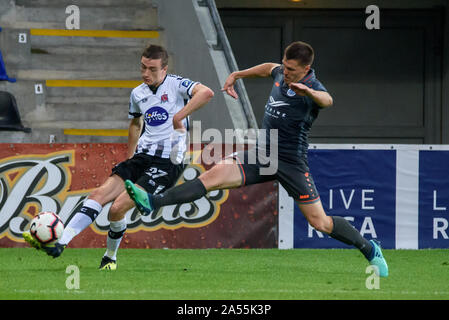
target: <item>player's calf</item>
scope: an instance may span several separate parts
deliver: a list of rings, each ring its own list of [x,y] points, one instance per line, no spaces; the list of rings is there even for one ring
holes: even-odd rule
[[[103,257],[103,258],[107,258],[115,262],[117,253],[123,236],[126,231],[127,227],[126,218],[123,217],[123,219],[116,221],[110,221],[110,229],[107,236],[107,249]]]

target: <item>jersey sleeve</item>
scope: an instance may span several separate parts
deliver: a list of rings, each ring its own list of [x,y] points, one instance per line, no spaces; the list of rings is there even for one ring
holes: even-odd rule
[[[184,99],[191,99],[192,97],[193,88],[198,84],[199,84],[199,82],[193,81],[187,78],[178,77],[176,81],[178,93],[182,95]]]
[[[317,91],[322,91],[327,92],[327,90],[321,82],[317,80],[315,80],[312,84],[312,89],[313,89]],[[314,108],[318,109],[320,110],[324,108],[324,107],[319,106],[317,103],[313,102]]]
[[[317,81],[314,81],[312,85],[312,89],[319,91],[323,91],[327,92],[327,90],[324,86],[320,81],[316,80]]]
[[[133,91],[130,96],[129,106],[129,110],[128,119],[130,119],[139,118],[142,114],[140,109],[134,99],[134,96]]]
[[[271,72],[271,76],[274,80],[278,75],[283,74],[283,66],[281,65],[274,67]]]

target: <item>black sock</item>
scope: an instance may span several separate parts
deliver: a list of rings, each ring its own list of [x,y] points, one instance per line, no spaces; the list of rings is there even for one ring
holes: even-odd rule
[[[194,179],[194,180],[186,182],[178,186],[169,189],[161,194],[155,195],[152,198],[152,203],[155,209],[157,209],[163,206],[186,203],[192,202],[204,196],[207,192],[207,191],[200,179]]]
[[[349,245],[352,245],[359,249],[365,257],[369,260],[371,260],[372,246],[370,242],[361,236],[361,235],[347,220],[342,217],[336,216],[332,216],[333,222],[333,230],[329,235],[333,238],[342,242]]]

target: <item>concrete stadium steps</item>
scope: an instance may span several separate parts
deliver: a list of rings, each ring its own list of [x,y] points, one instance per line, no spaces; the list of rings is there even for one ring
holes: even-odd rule
[[[65,87],[45,87],[42,94],[36,95],[34,91],[34,85],[40,81],[17,81],[16,83],[0,86],[0,90],[4,90],[12,93],[16,98],[20,113],[24,126],[28,127],[32,127],[32,130],[38,129],[71,128],[101,128],[114,129],[119,122],[121,129],[126,128],[129,122],[128,115],[129,96],[132,89],[128,88],[85,88],[81,87],[77,88]]]
[[[94,129],[99,127],[111,129],[116,127],[117,123],[123,124],[119,127],[123,127],[127,128],[128,122],[128,114],[129,96],[132,88],[110,88],[88,87],[54,87],[46,86],[45,111],[41,111],[48,115],[48,120],[54,120],[55,123],[44,121],[32,123],[34,127],[42,128],[55,125],[62,129],[67,128],[74,128],[85,129],[90,128]]]
[[[19,80],[14,83],[4,82],[0,82],[0,90],[9,92],[15,97],[21,118],[22,121],[25,127],[32,127],[33,118],[29,116],[30,113],[35,111],[38,105],[42,105],[45,100],[45,95],[36,95],[34,86],[36,82],[27,80]]]
[[[109,103],[105,104],[88,102],[90,103],[78,103],[74,104],[64,103],[59,103],[55,104],[51,103],[46,103],[45,108],[49,120],[66,121],[82,121],[86,119],[93,121],[115,121],[119,119],[127,119],[128,115],[128,107],[126,102],[125,104],[119,103]]]
[[[159,37],[155,38],[137,38],[123,37],[119,38],[111,37],[77,37],[73,36],[69,37],[61,36],[38,36],[34,35],[30,37],[31,49],[38,50],[52,54],[71,53],[71,50],[76,50],[83,49],[82,53],[88,53],[97,54],[106,53],[111,50],[127,53],[140,51],[147,43],[158,44],[163,44],[161,36],[163,33],[159,32]]]
[[[74,142],[127,142],[126,134],[129,123],[128,114],[129,96],[132,88],[140,83],[140,56],[143,48],[150,43],[166,46],[164,31],[160,28],[158,18],[158,1],[144,0],[125,1],[121,0],[19,0],[11,1],[0,3],[2,53],[11,75],[17,78],[17,82],[13,84],[0,84],[0,90],[5,90],[15,94],[24,126],[32,129],[31,133],[17,132],[0,132],[0,142],[49,142],[51,135],[56,138],[55,142],[61,143]],[[75,4],[80,8],[80,30],[67,30],[65,23],[68,16],[65,12],[67,6]],[[108,81],[122,81],[115,87],[107,87],[86,82],[95,80]],[[27,43],[18,43],[19,33],[27,33]],[[43,94],[35,94],[35,84],[43,84]],[[174,68],[174,63],[170,62],[170,69]],[[130,87],[129,80],[134,86]]]
[[[72,4],[76,4],[80,7],[104,7],[119,6],[123,6],[124,0],[62,0],[15,0],[16,6],[36,7],[57,6],[67,6]],[[132,0],[131,2],[125,3],[129,6],[134,6],[145,7],[154,6],[154,1],[150,0]]]
[[[136,79],[140,78],[140,72],[132,70],[123,71],[119,73],[115,70],[96,72],[91,71],[93,70],[83,71],[79,71],[75,70],[71,71],[66,71],[58,69],[49,70],[35,69],[27,69],[25,70],[17,70],[17,78],[22,79],[41,81],[42,83],[42,79],[52,80],[53,79],[68,79],[66,80],[74,79],[89,79],[96,80],[107,79],[111,80],[132,79]]]
[[[128,101],[132,88],[105,88],[83,87],[46,87],[46,99],[51,103],[56,99],[62,99],[66,98],[69,101],[76,98],[82,99],[81,101],[87,102],[88,98],[91,101],[97,101],[103,99],[117,99],[117,101],[122,101],[126,98],[127,102]]]
[[[30,133],[26,133],[17,131],[0,131],[0,143],[49,143],[52,135],[55,143],[127,143],[127,136],[117,136],[109,135],[111,136],[93,135],[68,135],[64,134],[64,129],[52,127],[43,127],[41,128],[37,126]]]
[[[128,54],[122,54],[119,52],[109,52],[111,53],[108,55],[76,54],[71,55],[55,54],[32,54],[30,69],[56,70],[63,71],[91,71],[93,74],[112,71],[118,72],[134,70],[138,71],[140,64],[140,53]]]
[[[52,129],[62,129],[62,130],[71,128],[78,129],[100,129],[107,130],[109,129],[124,130],[128,129],[129,122],[126,118],[126,120],[114,121],[96,121],[94,120],[90,121],[86,120],[82,121],[78,121],[75,123],[72,121],[37,121],[33,127],[33,129],[51,128]]]
[[[102,4],[92,0],[88,6],[85,0],[84,5],[78,4],[80,11],[80,25],[81,29],[119,30],[152,30],[158,28],[158,21],[157,8],[153,7],[149,1],[145,4],[137,2],[137,5],[133,3],[120,4],[117,0],[113,5]],[[15,7],[11,9],[7,20],[4,21],[5,26],[9,26],[13,23],[16,28],[41,28],[62,29],[66,29],[66,19],[69,15],[65,13],[66,7],[74,3],[71,1],[16,1]]]
[[[58,45],[46,46],[41,43],[32,43],[31,45],[30,52],[33,54],[70,55],[81,55],[83,54],[88,55],[105,56],[118,53],[122,55],[136,55],[140,56],[142,51],[143,47],[149,43],[155,44],[155,41],[141,41],[141,43],[130,46],[109,46],[109,47],[97,45],[88,46],[86,45]],[[32,36],[32,42],[40,42],[33,39],[37,38]],[[39,37],[40,39],[41,41],[43,37]]]
[[[39,36],[31,35],[31,62],[28,69],[20,71],[18,77],[23,77],[35,79],[39,78],[50,79],[140,79],[139,64],[140,57],[142,50],[148,43],[157,44],[162,44],[161,37],[151,38],[128,38],[89,37]]]
[[[46,98],[46,104],[84,104],[88,103],[99,104],[120,104],[121,106],[125,106],[126,111],[129,101],[129,95],[123,94],[124,95],[110,96],[85,96],[87,95],[79,96],[70,96],[66,95],[56,96],[56,95]]]

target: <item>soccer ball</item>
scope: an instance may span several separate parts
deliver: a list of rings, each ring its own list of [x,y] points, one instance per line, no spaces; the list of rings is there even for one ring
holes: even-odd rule
[[[31,220],[30,229],[30,234],[38,241],[42,244],[47,245],[51,244],[57,241],[62,235],[64,228],[63,222],[61,220],[58,215],[52,212],[46,211],[47,212],[42,212],[37,215]]]

